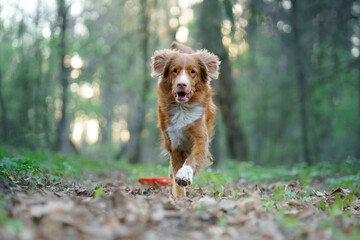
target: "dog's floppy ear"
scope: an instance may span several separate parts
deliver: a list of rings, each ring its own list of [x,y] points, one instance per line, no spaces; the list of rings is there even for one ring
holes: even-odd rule
[[[185,53],[192,54],[193,52],[193,50],[189,47],[179,43],[175,41],[171,44],[171,49],[173,50],[177,50],[181,53]]]
[[[151,76],[154,77],[158,77],[162,75],[164,71],[165,66],[168,61],[170,57],[174,52],[174,51],[166,49],[162,50],[160,50],[155,52],[152,58],[152,71]]]
[[[217,79],[219,75],[219,66],[221,62],[217,56],[211,53],[204,49],[204,50],[197,51],[196,53],[199,57],[204,63],[207,69],[207,75],[212,79]]]

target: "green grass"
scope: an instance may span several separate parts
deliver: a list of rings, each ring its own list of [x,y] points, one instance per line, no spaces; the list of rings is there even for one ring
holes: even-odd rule
[[[26,179],[34,183],[51,184],[52,181],[59,181],[60,178],[69,177],[84,179],[97,174],[105,174],[109,175],[115,171],[120,171],[126,174],[128,180],[135,181],[142,177],[167,177],[169,169],[167,161],[160,164],[149,162],[131,165],[124,159],[118,161],[110,159],[93,159],[80,155],[64,155],[48,151],[41,150],[37,151],[19,150],[15,154],[11,154],[5,151],[0,149],[0,175],[6,177],[15,183],[23,179]],[[222,167],[215,169],[209,168],[199,173],[194,179],[194,187],[205,185],[211,185],[212,189],[207,190],[211,192],[221,192],[224,185],[228,184],[232,184],[240,179],[262,186],[276,181],[280,181],[284,182],[292,180],[299,180],[304,187],[315,182],[320,182],[328,188],[334,188],[338,187],[349,188],[354,192],[360,192],[360,165],[356,165],[355,161],[349,161],[340,165],[334,165],[322,162],[312,166],[308,166],[305,164],[298,164],[292,167],[276,166],[278,167],[263,167],[247,162],[241,162],[229,161],[224,163]],[[231,194],[235,195],[238,193],[234,192]]]

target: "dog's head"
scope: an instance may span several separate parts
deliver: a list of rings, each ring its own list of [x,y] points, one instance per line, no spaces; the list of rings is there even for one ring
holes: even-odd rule
[[[218,77],[219,66],[220,62],[217,56],[205,50],[194,52],[188,47],[177,43],[173,43],[172,50],[164,50],[156,51],[152,59],[152,77],[159,77],[159,83],[166,91],[170,91],[176,102],[181,103],[189,102],[195,95],[206,89],[211,79],[217,79]]]

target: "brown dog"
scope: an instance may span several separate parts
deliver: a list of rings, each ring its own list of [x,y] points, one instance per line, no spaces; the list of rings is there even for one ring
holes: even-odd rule
[[[172,191],[173,195],[177,198],[186,195],[185,187],[191,185],[194,174],[211,164],[211,155],[209,151],[209,142],[214,133],[214,128],[216,108],[212,99],[213,91],[210,85],[211,79],[217,79],[220,61],[218,57],[205,50],[194,52],[188,47],[174,42],[169,51],[168,49],[156,51],[152,59],[152,77],[159,77],[158,84],[158,126],[161,132],[164,148],[170,155],[170,167],[175,180]]]

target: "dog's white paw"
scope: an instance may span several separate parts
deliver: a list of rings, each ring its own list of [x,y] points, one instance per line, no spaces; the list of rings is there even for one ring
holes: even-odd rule
[[[190,185],[191,185],[193,176],[193,169],[190,167],[192,166],[184,165],[183,167],[179,169],[176,175],[175,182],[180,186],[184,187]]]

